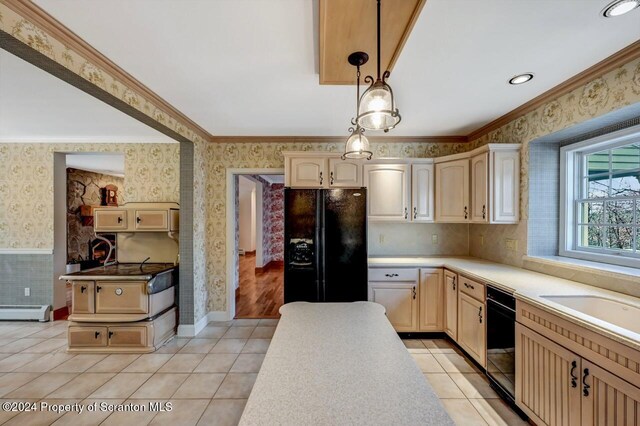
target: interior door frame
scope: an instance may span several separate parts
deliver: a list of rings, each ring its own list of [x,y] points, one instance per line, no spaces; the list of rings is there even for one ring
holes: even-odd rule
[[[235,316],[236,312],[235,293],[235,286],[238,279],[236,272],[234,259],[236,255],[235,233],[236,219],[235,192],[236,190],[235,177],[242,175],[284,175],[286,169],[282,168],[226,168],[226,175],[226,253],[225,257],[226,271],[226,311],[222,311],[223,317],[219,320],[232,320]],[[256,240],[258,237],[258,233],[256,233]]]

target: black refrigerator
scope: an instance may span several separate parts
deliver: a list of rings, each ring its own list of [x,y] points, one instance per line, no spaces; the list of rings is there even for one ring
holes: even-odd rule
[[[366,189],[297,189],[285,188],[285,251],[284,302],[304,301],[313,302],[350,302],[367,300],[367,231],[366,208]]]

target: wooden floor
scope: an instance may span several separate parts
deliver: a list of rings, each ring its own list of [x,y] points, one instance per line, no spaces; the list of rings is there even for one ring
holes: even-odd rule
[[[236,291],[236,318],[280,318],[279,310],[283,303],[284,287],[284,269],[281,265],[269,267],[265,270],[260,272],[256,272],[255,267],[255,254],[248,254],[240,257],[239,287]]]

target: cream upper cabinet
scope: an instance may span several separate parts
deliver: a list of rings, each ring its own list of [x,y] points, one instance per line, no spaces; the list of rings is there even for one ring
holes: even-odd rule
[[[307,157],[303,157],[297,158],[295,157],[290,159],[290,179],[289,186],[296,188],[317,188],[328,187],[328,178],[327,173],[328,163],[327,158]]]
[[[594,424],[581,422],[581,398],[582,386],[581,361],[579,356],[520,324],[516,322],[516,388],[515,403],[537,424],[577,426],[583,424]]]
[[[435,194],[436,198],[435,203],[435,218],[437,222],[468,222],[470,214],[469,207],[469,158],[465,158],[457,160],[435,163],[435,179],[436,187]]]
[[[434,164],[419,164],[412,164],[411,168],[412,172],[411,181],[412,196],[411,220],[414,222],[430,222],[434,221]]]
[[[442,269],[420,269],[419,295],[420,299],[419,308],[419,331],[426,331],[437,332],[443,330],[444,316],[443,296],[444,291],[443,286],[443,273]]]
[[[444,272],[444,305],[445,309],[444,322],[444,330],[453,340],[457,340],[457,323],[458,291],[457,284],[458,277],[456,273],[445,269]]]
[[[369,282],[369,301],[381,304],[385,307],[387,317],[397,332],[401,332],[418,331],[418,308],[419,308],[417,296],[418,288],[418,282],[413,282],[401,281],[399,282]]]
[[[134,217],[135,215],[135,230],[158,231],[169,231],[169,210],[135,210]]]
[[[491,223],[517,223],[519,219],[520,160],[519,145],[518,148],[490,151],[490,188],[491,192],[490,197],[490,219]]]
[[[410,165],[406,164],[369,164],[364,166],[364,184],[367,188],[367,215],[369,220],[374,221],[410,221],[409,204],[411,194],[409,182],[410,178]]]
[[[105,232],[122,230],[126,230],[128,227],[127,214],[127,210],[111,208],[106,208],[102,209],[94,209],[94,228],[96,232]]]
[[[489,154],[485,152],[472,158],[471,163],[471,221],[480,223],[489,221],[488,211],[489,199],[488,185],[489,165]]]
[[[485,318],[486,314],[484,301],[479,301],[463,292],[458,292],[458,318],[457,331],[458,337],[457,341],[460,346],[483,367],[486,367],[486,323]]]
[[[349,187],[347,188],[359,187],[363,187],[363,174],[361,162],[352,160],[343,160],[340,158],[329,158],[329,187],[336,188]]]

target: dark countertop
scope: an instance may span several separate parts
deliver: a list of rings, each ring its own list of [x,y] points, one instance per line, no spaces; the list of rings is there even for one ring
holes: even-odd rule
[[[172,263],[146,263],[142,265],[139,263],[121,263],[107,266],[97,267],[69,274],[62,275],[59,279],[72,281],[77,280],[114,280],[118,279],[131,280],[150,280],[154,277],[164,272],[170,271],[179,268]]]

